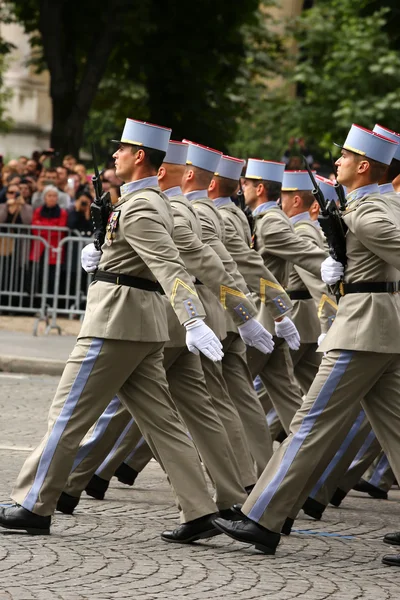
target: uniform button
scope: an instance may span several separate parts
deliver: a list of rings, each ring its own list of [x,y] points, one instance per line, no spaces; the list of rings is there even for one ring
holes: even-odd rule
[[[239,308],[240,312],[243,312],[243,308]]]
[[[195,315],[196,314],[194,310],[191,311],[192,315]]]
[[[249,316],[246,316],[246,320],[250,319],[249,318]]]

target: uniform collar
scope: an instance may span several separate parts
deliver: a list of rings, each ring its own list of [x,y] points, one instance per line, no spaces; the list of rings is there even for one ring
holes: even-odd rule
[[[213,201],[215,206],[218,208],[222,206],[226,206],[232,204],[232,201],[230,197],[218,197]]]
[[[195,201],[195,200],[208,198],[208,194],[207,189],[203,189],[205,190],[197,190],[189,192],[185,194],[186,198],[190,201]]]
[[[378,184],[369,184],[356,189],[351,192],[347,195],[347,201],[348,205],[357,200],[363,197],[368,194],[379,194],[380,190]]]
[[[291,217],[290,216],[290,220],[293,225],[298,222],[301,221],[312,221],[308,211],[307,211],[300,213]]]
[[[276,202],[274,201],[267,201],[256,207],[252,213],[253,216],[256,216],[272,208],[277,208],[278,206]]]
[[[182,190],[180,186],[175,186],[165,190],[164,189],[164,194],[169,198],[180,195],[182,195]]]
[[[151,187],[158,187],[158,181],[157,176],[148,177],[124,184],[121,187],[121,196],[138,191],[144,188]]]
[[[392,183],[387,183],[385,184],[379,185],[379,193],[382,194],[395,193],[395,191]]]

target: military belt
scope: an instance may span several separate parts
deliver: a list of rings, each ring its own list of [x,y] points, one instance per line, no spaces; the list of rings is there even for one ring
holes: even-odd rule
[[[160,284],[156,280],[155,282],[147,279],[123,274],[119,274],[106,271],[97,271],[94,276],[94,280],[101,281],[118,285],[122,285],[130,287],[144,290],[154,292],[164,293],[163,289]]]
[[[312,299],[312,297],[308,290],[286,290],[286,292],[292,301],[293,300],[305,300]]]
[[[400,291],[400,285],[398,281],[394,282],[361,282],[348,284],[344,283],[340,283],[339,290],[342,297],[347,294],[362,293],[394,293]]]

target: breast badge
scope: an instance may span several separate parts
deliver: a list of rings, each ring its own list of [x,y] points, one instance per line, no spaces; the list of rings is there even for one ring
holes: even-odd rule
[[[121,211],[112,211],[108,219],[108,222],[106,228],[106,233],[105,240],[107,245],[110,246],[115,238],[118,227]]]

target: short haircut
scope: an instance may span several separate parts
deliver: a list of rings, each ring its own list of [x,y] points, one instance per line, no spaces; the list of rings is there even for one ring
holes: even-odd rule
[[[255,180],[251,179],[254,187],[257,187],[261,183],[264,187],[267,195],[268,201],[272,201],[276,202],[280,198],[282,183],[278,182],[266,180]]]
[[[238,181],[223,177],[218,175],[214,177],[218,182],[221,195],[225,197],[232,196],[237,190],[239,185]]]
[[[134,154],[140,150],[143,150],[145,154],[145,161],[147,165],[156,171],[159,169],[163,162],[166,155],[166,152],[143,146],[131,145],[132,154]]]
[[[400,160],[394,159],[393,159],[388,169],[387,176],[387,178],[388,182],[392,182],[394,179],[400,175]]]
[[[369,163],[370,167],[369,172],[370,176],[370,180],[372,183],[376,183],[382,180],[389,166],[382,163],[372,159],[355,154],[356,159],[359,162],[365,160]]]
[[[50,168],[46,168],[45,171],[47,173],[56,173],[57,175],[57,169],[54,167],[48,167]]]
[[[214,176],[213,172],[202,169],[198,167],[186,165],[186,171],[191,170],[194,172],[196,181],[201,189],[206,189],[209,185]]]
[[[58,200],[59,198],[59,191],[57,187],[53,185],[48,185],[43,189],[43,193],[42,195],[43,199],[46,197],[47,193],[52,192],[58,193],[57,194]]]
[[[301,198],[304,206],[308,211],[312,205],[315,201],[315,199],[311,191],[299,190],[300,191],[296,191],[286,192],[286,193],[290,194],[292,198],[297,195]]]

